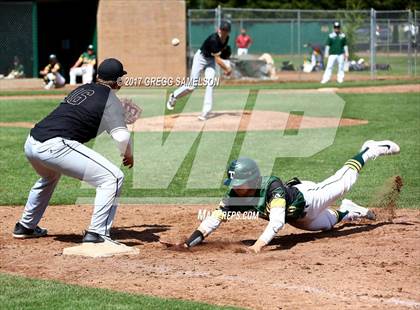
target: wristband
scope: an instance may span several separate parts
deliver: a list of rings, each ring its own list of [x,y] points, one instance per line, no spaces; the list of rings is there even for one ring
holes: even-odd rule
[[[188,247],[192,247],[200,243],[204,240],[204,236],[202,232],[198,230],[195,230],[192,234],[186,241],[185,243]]]

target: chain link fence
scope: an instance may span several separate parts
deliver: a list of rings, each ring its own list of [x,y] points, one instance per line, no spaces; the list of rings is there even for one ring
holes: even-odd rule
[[[23,66],[24,76],[28,77],[37,76],[37,55],[36,42],[37,38],[36,27],[36,23],[33,22],[36,15],[36,6],[31,2],[0,2],[0,62],[0,74],[7,76],[15,66],[16,58]]]
[[[232,24],[232,30],[230,38],[230,45],[236,53],[235,38],[240,34],[240,29],[244,28],[254,41],[249,50],[250,54],[259,55],[266,52],[273,56],[278,70],[294,70],[297,74],[301,75],[303,63],[309,60],[314,46],[319,46],[323,50],[329,33],[333,32],[333,21],[339,21],[342,25],[342,31],[346,34],[348,42],[350,55],[350,70],[355,70],[354,74],[367,75],[374,79],[380,76],[416,76],[417,47],[415,43],[418,36],[418,12],[404,11],[347,10],[280,10],[225,8],[218,7],[212,10],[188,10],[189,55],[193,54],[200,46],[202,42],[210,33],[214,32],[222,19],[229,20]]]

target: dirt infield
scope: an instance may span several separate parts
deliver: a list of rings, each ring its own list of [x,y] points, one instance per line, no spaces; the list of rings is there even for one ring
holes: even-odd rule
[[[141,132],[160,131],[192,131],[253,131],[276,130],[307,128],[334,128],[338,126],[353,126],[367,124],[368,120],[363,120],[343,118],[341,119],[329,117],[313,117],[289,114],[284,112],[266,111],[217,111],[211,114],[206,122],[197,121],[197,117],[202,113],[186,113],[170,115],[165,117],[161,116],[145,118],[139,118],[130,129]]]
[[[258,255],[245,253],[244,246],[257,238],[267,223],[262,220],[232,220],[224,225],[202,245],[186,252],[177,252],[164,248],[158,241],[175,242],[188,235],[198,225],[197,214],[199,208],[211,210],[213,206],[192,206],[160,205],[136,206],[132,205],[119,207],[113,231],[114,238],[124,243],[138,248],[141,255],[98,259],[62,256],[63,248],[75,245],[81,241],[81,234],[89,222],[91,208],[87,206],[50,206],[41,225],[49,229],[49,236],[41,239],[16,240],[11,237],[11,231],[23,207],[0,207],[1,240],[0,253],[1,261],[0,272],[62,281],[68,283],[167,297],[196,300],[223,305],[234,305],[259,309],[333,309],[358,308],[381,309],[386,308],[403,309],[420,307],[420,212],[416,210],[398,210],[393,221],[387,221],[353,224],[343,224],[334,231],[309,233],[287,226],[264,252]]]
[[[35,124],[30,122],[0,122],[0,127],[25,128],[33,128]]]
[[[344,118],[340,119],[328,117],[305,117],[281,112],[267,111],[218,111],[211,114],[210,118],[205,122],[201,122],[196,119],[201,113],[188,113],[176,114],[164,117],[164,116],[141,118],[132,125],[128,126],[130,130],[140,132],[183,131],[181,132],[202,131],[253,131],[276,130],[307,128],[334,128],[337,126],[354,126],[368,124],[367,120],[352,119]],[[28,122],[0,122],[0,127],[32,128],[35,124]]]

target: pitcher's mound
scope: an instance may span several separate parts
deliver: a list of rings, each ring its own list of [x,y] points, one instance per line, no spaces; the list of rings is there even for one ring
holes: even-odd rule
[[[137,248],[131,247],[125,245],[120,243],[105,242],[103,243],[83,243],[77,246],[65,248],[63,251],[63,255],[75,255],[89,257],[110,257],[118,255],[135,255],[139,254],[139,250]]]

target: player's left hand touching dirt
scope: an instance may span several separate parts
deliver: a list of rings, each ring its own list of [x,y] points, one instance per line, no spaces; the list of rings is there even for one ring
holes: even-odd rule
[[[265,245],[265,244],[262,240],[258,239],[253,245],[247,248],[248,251],[252,253],[256,253],[256,254],[260,253],[262,249]]]

